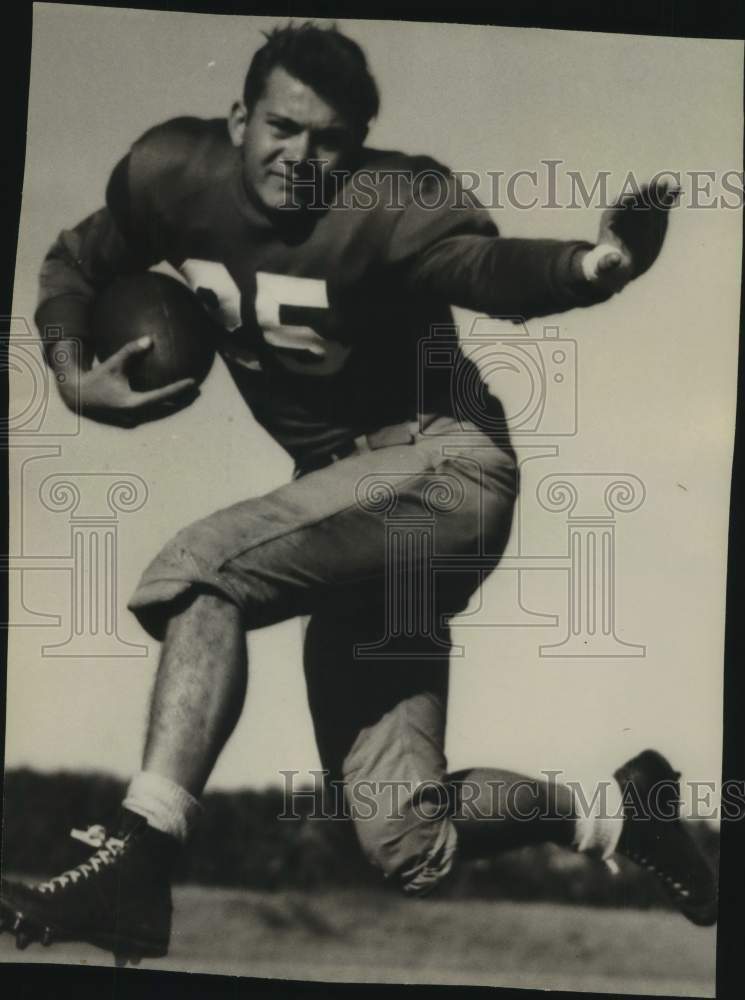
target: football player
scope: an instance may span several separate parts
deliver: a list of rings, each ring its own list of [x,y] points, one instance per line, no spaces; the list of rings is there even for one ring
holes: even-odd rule
[[[446,879],[456,860],[547,839],[608,860],[617,852],[653,870],[687,918],[704,925],[716,920],[715,879],[678,818],[678,775],[658,753],[645,751],[607,777],[606,809],[582,810],[571,788],[483,768],[447,776],[444,749],[450,617],[464,608],[487,570],[496,566],[509,534],[519,477],[501,406],[450,337],[454,366],[421,368],[418,347],[434,328],[451,326],[451,304],[499,317],[536,317],[603,302],[649,269],[660,249],[676,192],[659,183],[642,191],[642,209],[628,199],[602,214],[597,242],[502,238],[486,210],[437,161],[366,147],[367,127],[378,111],[378,91],[359,46],[337,30],[307,24],[276,29],[250,63],[243,93],[225,120],[175,119],[146,132],[112,171],[105,207],[58,237],[43,265],[37,324],[64,330],[68,361],[49,351],[63,399],[94,420],[129,426],[164,414],[194,398],[189,380],[146,394],[131,390],[127,374],[151,345],[145,338],[97,365],[87,319],[92,298],[114,277],[167,261],[181,273],[224,328],[219,350],[251,412],[296,462],[292,481],[268,494],[225,508],[180,531],[148,566],[128,605],[151,636],[163,643],[151,706],[142,770],[133,777],[114,825],[92,832],[90,859],[37,885],[4,884],[1,916],[21,947],[33,939],[88,941],[126,957],[163,955],[170,940],[172,863],[197,821],[203,787],[242,710],[247,680],[246,631],[295,616],[309,616],[305,640],[307,686],[319,752],[330,779],[343,781],[350,804],[361,787],[376,806],[354,819],[361,849],[389,880],[414,897]],[[397,583],[418,586],[418,628],[390,633],[388,613]],[[479,553],[479,568],[436,573],[431,566],[432,549],[445,559]],[[390,549],[385,528],[394,517],[406,522],[412,542],[405,556]],[[628,806],[648,801],[653,790],[664,815]],[[462,406],[462,392],[482,403],[478,414]],[[392,809],[391,788],[405,790]]]

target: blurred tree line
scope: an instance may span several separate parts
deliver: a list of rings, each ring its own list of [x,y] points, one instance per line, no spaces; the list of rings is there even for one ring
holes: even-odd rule
[[[281,788],[260,790],[216,791],[205,794],[203,819],[177,874],[178,881],[266,890],[301,889],[320,891],[332,888],[381,885],[383,879],[361,856],[350,821],[309,818],[314,809],[312,796],[301,796],[293,805],[300,819],[278,819],[284,807]],[[104,774],[67,772],[41,773],[26,768],[5,772],[2,870],[29,876],[51,876],[84,860],[91,849],[68,836],[71,828],[81,829],[115,818],[124,790],[124,783]],[[460,897],[558,901],[606,906],[665,907],[670,905],[655,880],[630,862],[620,861],[623,877],[613,877],[604,865],[553,845],[539,845],[503,853],[492,858],[464,863],[451,892]],[[712,825],[702,821],[688,823],[688,827],[714,865],[718,863],[719,833]]]

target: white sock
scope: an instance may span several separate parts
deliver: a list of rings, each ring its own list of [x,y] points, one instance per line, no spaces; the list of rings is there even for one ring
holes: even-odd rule
[[[581,798],[575,784],[573,788],[576,814],[573,846],[578,852],[587,853],[607,860],[615,851],[623,829],[623,802],[620,787],[612,777],[609,781],[592,783],[579,783],[582,790]]]
[[[201,812],[201,805],[186,789],[168,779],[153,772],[142,771],[135,775],[129,784],[123,804],[125,808],[146,818],[149,825],[176,838],[182,843],[186,841],[195,826]]]

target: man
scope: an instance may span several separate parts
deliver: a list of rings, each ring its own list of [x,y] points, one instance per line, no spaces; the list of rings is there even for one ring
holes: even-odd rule
[[[309,24],[275,30],[250,62],[243,95],[225,120],[176,119],[147,132],[112,172],[105,207],[58,238],[43,266],[37,325],[63,329],[70,351],[49,353],[63,398],[93,419],[129,427],[185,404],[195,395],[189,380],[147,394],[131,391],[127,374],[151,345],[138,341],[96,366],[87,315],[92,298],[112,277],[167,261],[181,272],[226,330],[218,347],[253,414],[296,461],[291,484],[220,511],[180,531],[147,568],[129,606],[152,636],[164,642],[153,694],[142,771],[132,779],[119,818],[86,863],[36,886],[3,885],[1,914],[22,947],[34,938],[85,940],[127,956],[165,954],[170,936],[170,870],[198,817],[199,795],[242,710],[247,678],[245,631],[298,615],[310,616],[304,643],[308,692],[321,759],[331,778],[343,781],[349,804],[363,785],[377,808],[354,819],[360,845],[373,864],[406,893],[417,896],[442,883],[460,857],[488,855],[507,847],[550,840],[608,860],[617,851],[653,870],[686,916],[703,925],[716,920],[715,880],[677,818],[678,772],[651,750],[621,766],[607,785],[606,810],[581,811],[570,788],[479,768],[447,777],[444,749],[450,617],[465,607],[486,569],[496,566],[507,539],[518,486],[516,464],[500,405],[462,354],[455,369],[420,369],[419,344],[435,326],[449,325],[451,304],[503,317],[535,317],[602,302],[648,269],[660,251],[674,194],[661,184],[648,190],[644,212],[620,205],[602,216],[597,244],[501,238],[488,213],[434,160],[365,148],[366,129],[378,110],[378,93],[360,48],[338,31]],[[413,582],[419,606],[416,630],[398,638],[398,658],[369,655],[385,635],[392,592]],[[400,559],[385,542],[390,512],[412,524],[413,549]],[[480,552],[479,568],[434,573],[426,543],[433,524],[436,555],[457,558]],[[462,417],[460,392],[483,399],[479,417]],[[653,790],[663,815],[650,817],[624,800],[647,803]],[[404,790],[392,807],[391,789]]]

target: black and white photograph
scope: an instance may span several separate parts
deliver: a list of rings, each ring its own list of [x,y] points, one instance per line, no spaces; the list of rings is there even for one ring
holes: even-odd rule
[[[745,788],[722,775],[728,544],[737,389],[743,226],[743,41],[391,19],[211,13],[34,3],[25,162],[12,304],[6,317],[10,512],[0,962],[125,969],[134,978],[156,970],[312,983],[478,986],[652,996],[715,997],[722,830],[745,817]]]

